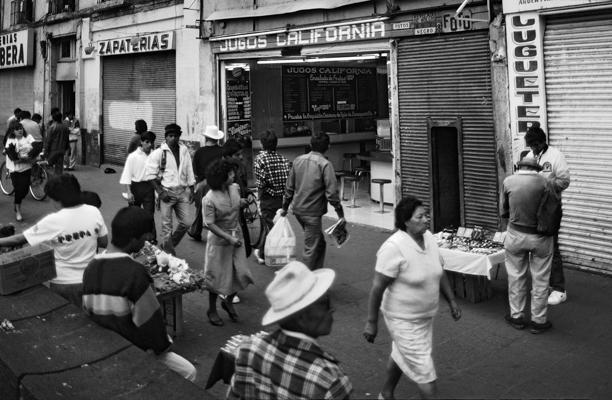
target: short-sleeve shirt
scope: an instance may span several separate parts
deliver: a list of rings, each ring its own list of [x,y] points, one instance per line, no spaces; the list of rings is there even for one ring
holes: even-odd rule
[[[27,242],[31,245],[45,243],[54,248],[57,277],[50,282],[59,284],[73,284],[82,283],[83,272],[96,253],[98,238],[107,235],[107,229],[100,211],[95,207],[88,205],[79,205],[79,206],[63,208],[42,218],[39,222],[23,232]]]
[[[237,229],[240,207],[240,189],[238,184],[235,183],[229,186],[227,193],[222,191],[210,190],[204,197],[202,201],[203,215],[203,221],[205,225],[215,224],[225,231]]]
[[[36,140],[30,135],[29,135],[21,138],[22,139],[13,138],[9,138],[6,143],[5,148],[7,148],[13,144],[17,153],[20,157],[27,157],[29,153],[32,149],[32,143]],[[11,172],[22,172],[27,170],[31,168],[32,164],[31,162],[13,161],[8,157],[6,157],[6,163],[7,169]]]
[[[440,280],[443,272],[438,245],[429,230],[424,235],[425,250],[421,248],[408,233],[399,230],[381,245],[377,253],[376,271],[395,280],[385,290],[380,308],[388,315],[396,318],[413,319],[433,317],[438,310]]]

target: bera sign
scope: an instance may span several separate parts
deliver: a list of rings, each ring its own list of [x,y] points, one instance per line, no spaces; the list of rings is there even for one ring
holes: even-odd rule
[[[24,30],[0,35],[0,69],[5,69],[29,66],[33,65],[33,42],[33,30]]]

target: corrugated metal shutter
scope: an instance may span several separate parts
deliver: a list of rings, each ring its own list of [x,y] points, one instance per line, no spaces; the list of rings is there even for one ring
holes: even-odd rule
[[[428,204],[431,195],[430,154],[426,118],[430,116],[434,120],[452,120],[462,117],[463,144],[463,192],[465,224],[469,226],[476,224],[495,230],[498,225],[498,195],[495,153],[496,149],[494,133],[491,86],[489,40],[487,31],[475,31],[460,34],[414,37],[401,40],[398,46],[398,73],[401,150],[402,194],[413,194]]]
[[[103,103],[104,117],[103,134],[104,162],[108,163],[123,164],[125,160],[127,144],[134,131],[134,120],[143,119],[147,122],[149,130],[157,134],[157,143],[163,140],[164,126],[176,121],[176,60],[174,51],[118,56],[103,57]]]
[[[544,40],[544,49],[549,140],[551,145],[562,151],[569,165],[571,176],[571,185],[563,192],[563,204],[564,214],[559,240],[563,260],[577,267],[612,273],[612,64],[612,13],[596,16],[575,16],[547,20]]]
[[[13,114],[13,110],[18,107],[22,109],[34,113],[33,106],[34,106],[33,85],[34,80],[32,68],[17,68],[15,69],[6,69],[0,70],[0,120],[1,124],[0,135],[4,136],[6,128],[6,121]]]

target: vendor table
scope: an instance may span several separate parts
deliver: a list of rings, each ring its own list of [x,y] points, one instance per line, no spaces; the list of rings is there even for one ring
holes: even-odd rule
[[[184,329],[183,310],[183,306],[182,297],[185,292],[181,290],[176,290],[169,292],[156,294],[161,307],[162,314],[166,323],[168,332],[174,337],[182,335]]]

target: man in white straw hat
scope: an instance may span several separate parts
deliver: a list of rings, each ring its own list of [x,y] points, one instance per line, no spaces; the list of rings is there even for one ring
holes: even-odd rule
[[[209,189],[206,180],[206,171],[211,164],[215,161],[221,159],[222,155],[222,148],[219,141],[225,137],[224,132],[214,125],[207,125],[203,134],[205,142],[203,147],[201,147],[194,153],[193,160],[193,170],[196,178],[195,195],[195,200],[196,214],[193,222],[190,228],[187,232],[190,237],[197,241],[202,241],[203,220],[202,219],[202,198]]]
[[[266,289],[265,293],[271,305],[262,320],[263,326],[278,323],[280,329],[262,337],[252,336],[241,343],[235,365],[235,370],[228,393],[228,399],[347,399],[352,391],[351,382],[342,370],[333,356],[321,349],[316,338],[330,334],[332,327],[334,310],[331,306],[328,291],[335,277],[335,272],[327,267],[312,271],[302,262],[292,261],[280,270]]]

